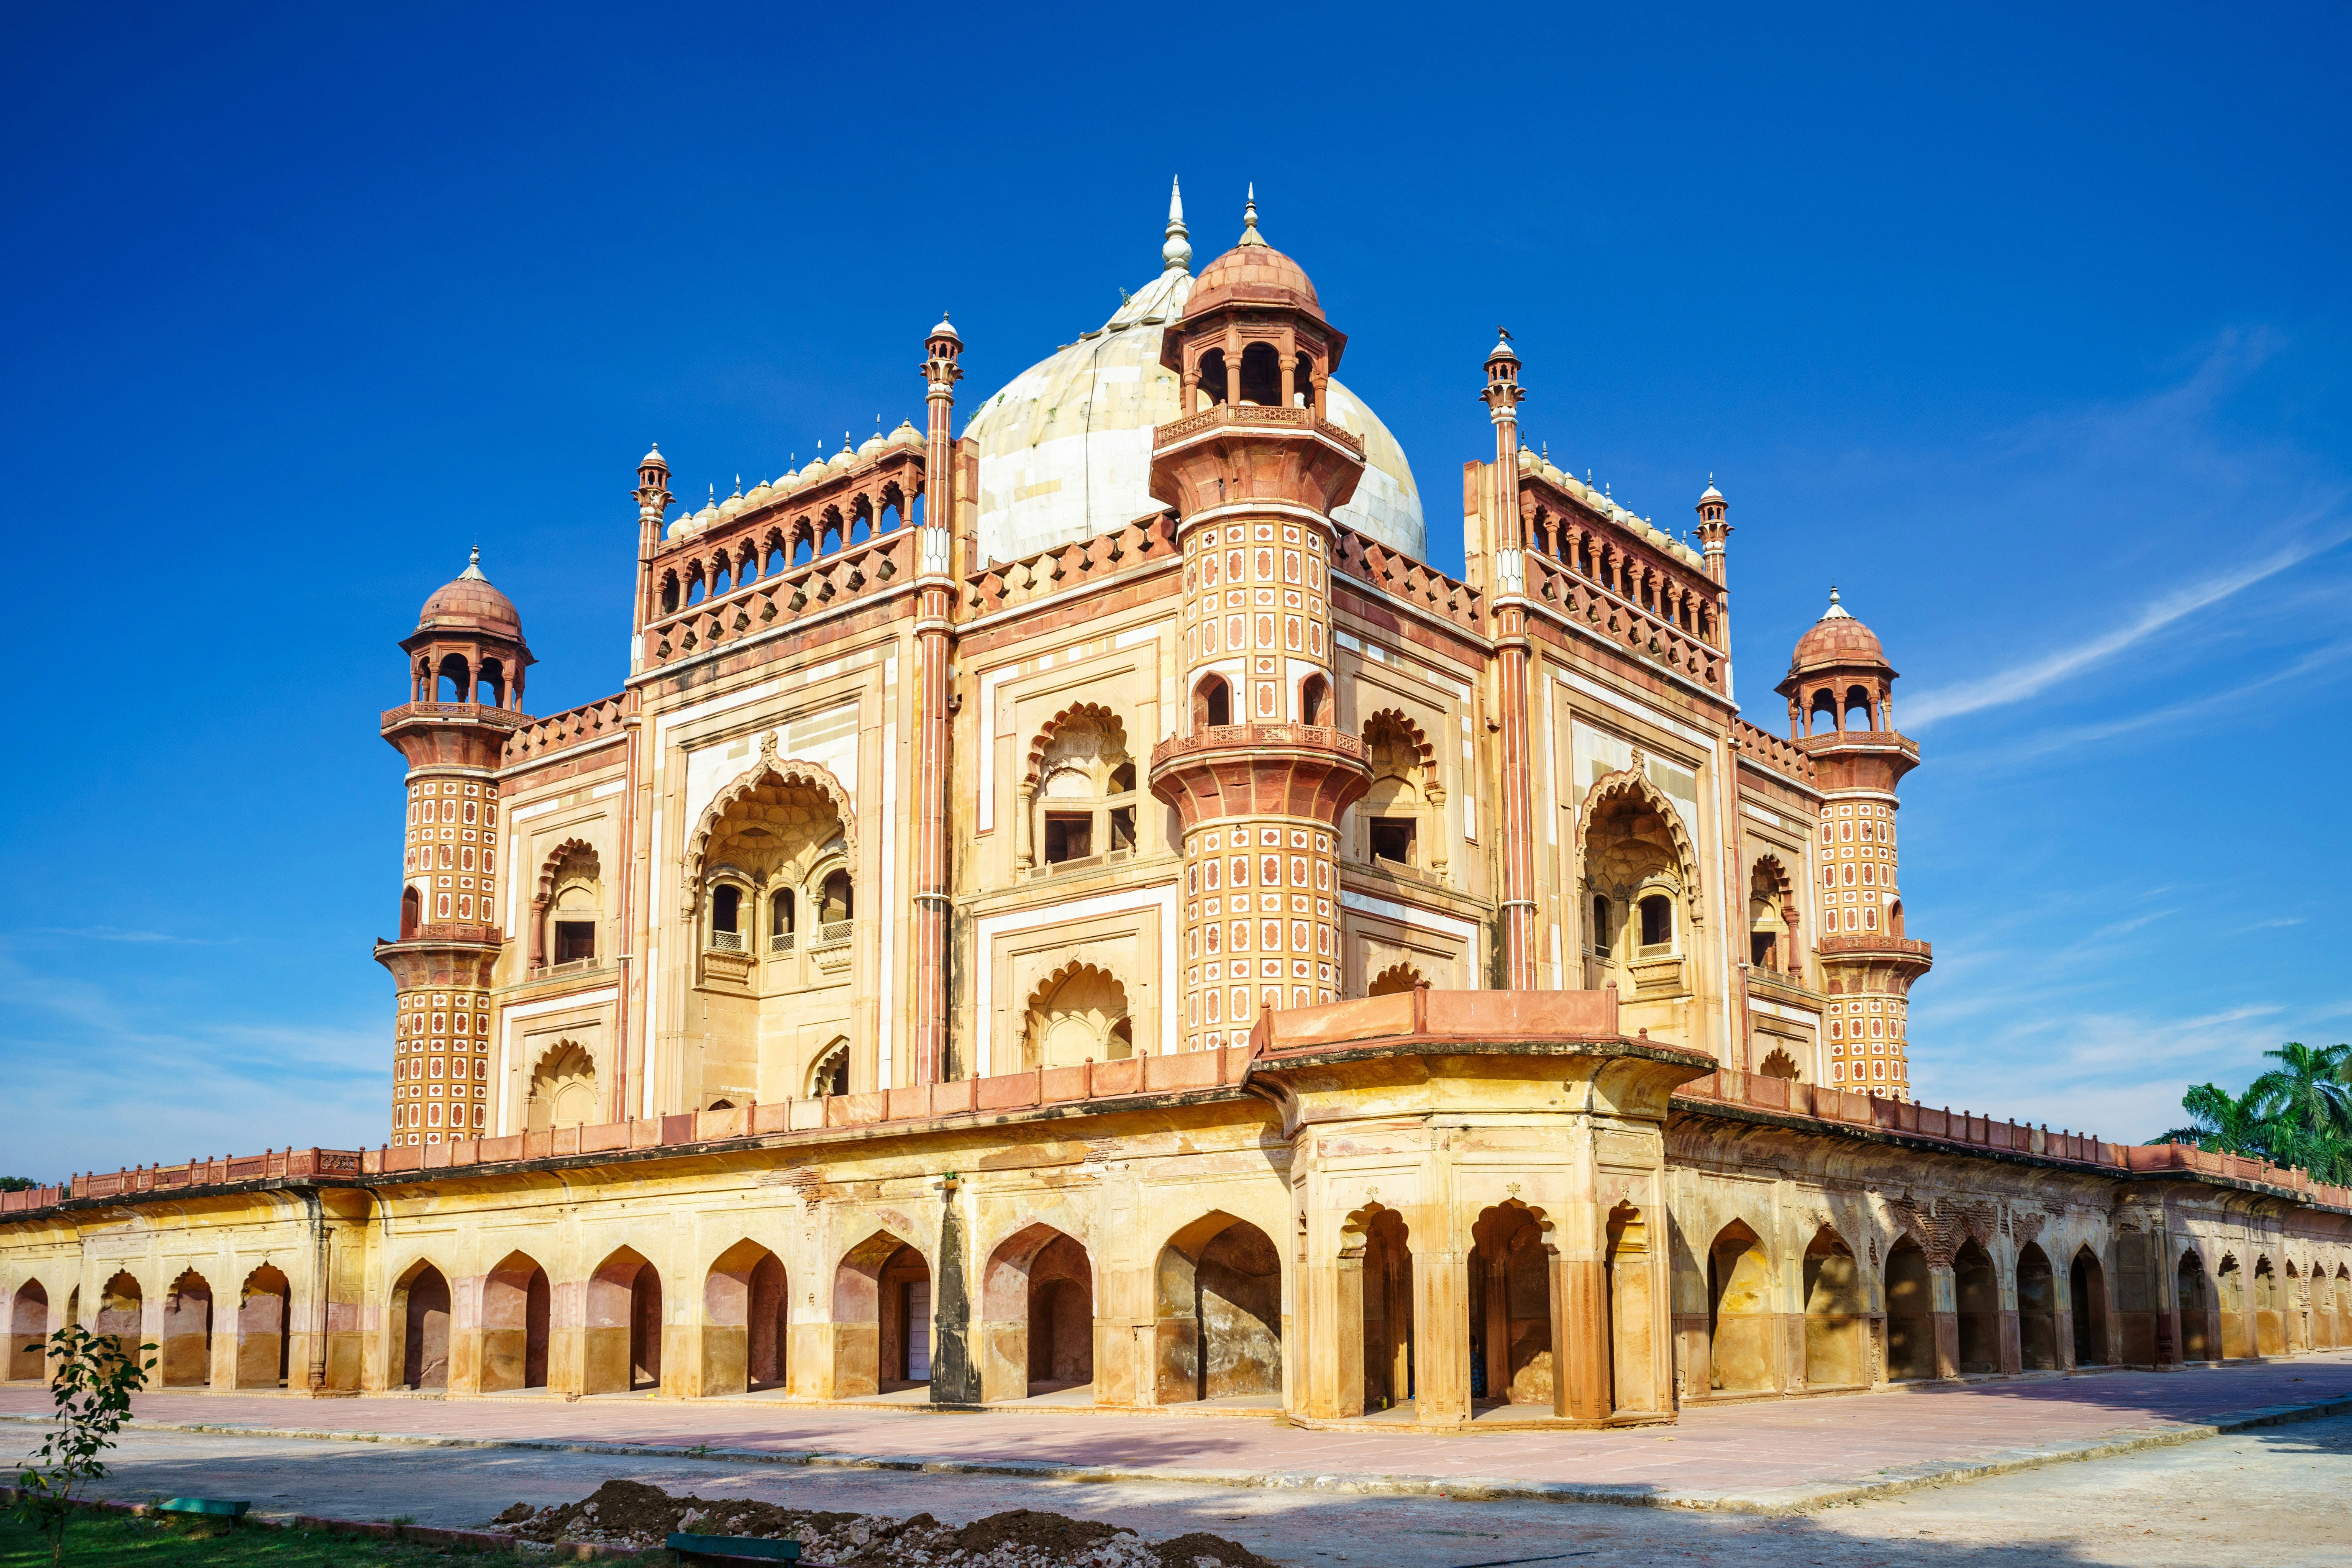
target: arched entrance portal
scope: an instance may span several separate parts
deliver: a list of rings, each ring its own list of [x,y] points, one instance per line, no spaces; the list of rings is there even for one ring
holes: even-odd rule
[[[2234,1256],[2224,1256],[2217,1268],[2215,1280],[2221,1326],[2220,1356],[2223,1359],[2243,1358],[2253,1355],[2252,1321],[2246,1308],[2244,1274]]]
[[[784,1268],[772,1251],[747,1239],[736,1243],[715,1260],[707,1275],[699,1391],[705,1396],[779,1387],[785,1382],[785,1342],[788,1337],[788,1295]]]
[[[1812,1389],[1866,1386],[1870,1379],[1866,1359],[1867,1306],[1861,1273],[1852,1251],[1833,1230],[1824,1226],[1810,1243],[1804,1260],[1806,1385]]]
[[[1885,1271],[1888,1375],[1891,1381],[1926,1380],[1937,1376],[1930,1270],[1923,1249],[1906,1237],[1890,1250]]]
[[[1748,1226],[1735,1220],[1718,1234],[1710,1248],[1707,1264],[1710,1339],[1709,1391],[1728,1394],[1771,1390],[1775,1385],[1769,1264],[1759,1238]]]
[[[1485,1210],[1473,1226],[1474,1246],[1469,1276],[1469,1318],[1473,1396],[1496,1404],[1552,1405],[1556,1394],[1552,1329],[1552,1252],[1541,1215],[1515,1200]]]
[[[530,1256],[517,1250],[500,1260],[486,1277],[483,1289],[480,1386],[486,1392],[547,1386],[551,1292],[547,1272]]]
[[[1375,1206],[1352,1223],[1355,1258],[1360,1261],[1360,1312],[1363,1366],[1360,1404],[1345,1415],[1359,1415],[1393,1408],[1412,1398],[1414,1386],[1412,1258],[1408,1228],[1398,1212]]]
[[[2284,1321],[2278,1274],[2271,1258],[2257,1257],[2253,1271],[2254,1301],[2252,1342],[2249,1353],[2258,1356],[2276,1356],[2288,1349],[2284,1335]]]
[[[2074,1365],[2081,1366],[2105,1364],[2111,1360],[2106,1292],[2103,1268],[2088,1245],[2080,1247],[2070,1263],[2069,1295]]]
[[[273,1266],[265,1265],[250,1273],[241,1287],[236,1333],[236,1386],[242,1388],[274,1388],[286,1386],[290,1356],[289,1321],[291,1292],[288,1277]],[[446,1383],[446,1359],[447,1348],[445,1321],[442,1352],[445,1359],[442,1382]],[[447,1301],[445,1284],[442,1305],[446,1315]]]
[[[2206,1362],[2214,1359],[2211,1322],[2212,1301],[2200,1258],[2193,1249],[2183,1253],[2178,1267],[2178,1308],[2180,1324],[2181,1356],[2184,1361]]]
[[[125,1356],[137,1363],[144,1359],[140,1348],[143,1338],[143,1292],[137,1279],[126,1271],[115,1274],[103,1287],[100,1300],[100,1308],[93,1332],[113,1337]]]
[[[212,1289],[203,1276],[191,1268],[174,1280],[164,1300],[159,1372],[161,1384],[165,1386],[205,1386],[210,1383],[214,1325],[214,1300]]]
[[[877,1231],[845,1256],[835,1275],[833,1321],[834,1345],[829,1397],[854,1398],[899,1391],[930,1381],[934,1313],[930,1270],[921,1253],[887,1231]]]
[[[1160,1251],[1156,1272],[1154,1404],[1278,1396],[1281,1386],[1280,1257],[1263,1229],[1228,1214],[1214,1211],[1176,1233]]]
[[[1954,1259],[1955,1292],[1958,1321],[1958,1371],[1963,1373],[1992,1373],[2000,1371],[2000,1302],[1997,1275],[1990,1257],[1972,1239],[1964,1243]]]
[[[10,1342],[5,1363],[8,1380],[37,1381],[46,1378],[47,1360],[40,1342],[48,1333],[49,1300],[45,1288],[37,1280],[29,1279],[18,1287],[10,1304]]]
[[[1024,1227],[998,1245],[983,1272],[981,1354],[983,1401],[1018,1399],[1088,1384],[1093,1381],[1093,1289],[1091,1266],[1085,1248],[1074,1237],[1041,1222]]]
[[[442,1389],[448,1384],[451,1309],[451,1295],[446,1277],[431,1264],[419,1261],[404,1276],[394,1290],[394,1326],[400,1352],[399,1386],[413,1389]]]
[[[583,1335],[583,1392],[589,1394],[628,1392],[659,1387],[663,1373],[663,1287],[657,1269],[641,1254],[625,1245],[607,1257],[587,1281]]]
[[[2021,1363],[2024,1370],[2055,1370],[2059,1368],[2057,1321],[2054,1277],[2049,1262],[2037,1245],[2029,1243],[2019,1254],[2016,1273]]]

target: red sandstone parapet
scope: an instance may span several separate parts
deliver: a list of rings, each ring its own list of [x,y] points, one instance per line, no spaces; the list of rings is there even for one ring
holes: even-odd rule
[[[1531,551],[1524,556],[1527,598],[1562,618],[1580,625],[1635,658],[1661,664],[1717,692],[1722,688],[1721,653],[1695,629],[1644,609]],[[1675,615],[1689,615],[1687,605],[1675,611]]]
[[[1439,990],[1419,987],[1401,994],[1262,1014],[1250,1037],[1252,1060],[1405,1037],[1471,1045],[1515,1040],[1620,1040],[1619,994],[1615,990],[1566,991]]]
[[[293,1149],[77,1176],[68,1184],[0,1194],[0,1216],[28,1215],[75,1199],[105,1198],[244,1183],[475,1167],[861,1128],[881,1129],[1089,1101],[1209,1090],[1239,1084],[1252,1061],[1409,1037],[1468,1046],[1515,1039],[1620,1041],[1615,992],[1417,991],[1262,1016],[1249,1047],[1097,1062],[864,1094],[761,1104],[454,1142],[362,1151]],[[2352,1188],[2315,1182],[2306,1171],[2180,1144],[2131,1145],[1780,1079],[1723,1069],[1675,1090],[1696,1110],[1711,1102],[1817,1121],[1824,1129],[1864,1128],[1944,1143],[2135,1173],[2179,1171],[2289,1191],[2309,1203],[2352,1210]]]
[[[1816,787],[1816,769],[1810,754],[1785,738],[1776,736],[1742,719],[1734,718],[1733,744],[1748,759],[1786,775],[1810,788]]]
[[[1927,1139],[1959,1147],[2000,1151],[2134,1173],[2178,1170],[2285,1189],[2318,1204],[2352,1209],[2352,1188],[2315,1182],[2305,1169],[2279,1167],[2263,1160],[2207,1151],[2185,1144],[2117,1145],[2087,1134],[2049,1129],[1772,1077],[1724,1069],[1679,1088],[1677,1098],[1728,1104]]]
[[[502,759],[508,766],[529,761],[576,745],[615,741],[624,734],[625,700],[617,695],[603,698],[564,712],[534,721],[508,738]]]
[[[1433,569],[1362,534],[1342,528],[1339,530],[1332,565],[1336,576],[1360,581],[1402,603],[1481,637],[1488,631],[1482,595],[1479,591]]]

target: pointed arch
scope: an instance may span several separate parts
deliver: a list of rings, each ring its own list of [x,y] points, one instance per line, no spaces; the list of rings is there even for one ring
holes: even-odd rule
[[[164,1300],[157,1381],[163,1386],[202,1386],[210,1383],[215,1322],[214,1291],[205,1278],[193,1268],[184,1271],[171,1283]]]
[[[8,1380],[38,1380],[46,1374],[47,1360],[40,1343],[49,1332],[49,1299],[46,1289],[37,1279],[27,1279],[16,1288],[9,1302],[10,1342],[5,1358],[0,1361]]]
[[[508,1253],[485,1275],[481,1300],[480,1388],[485,1392],[547,1386],[551,1310],[551,1284],[545,1268],[530,1254],[518,1250]]]
[[[1642,773],[1628,768],[1601,776],[1587,792],[1577,812],[1572,862],[1580,879],[1585,879],[1591,826],[1604,808],[1621,800],[1634,802],[1662,820],[1671,839],[1684,906],[1694,927],[1704,923],[1704,889],[1696,853],[1679,813],[1666,795]]]
[[[699,816],[684,858],[684,886],[691,900],[699,888],[706,871],[705,858],[717,828],[731,808],[762,787],[812,789],[826,798],[835,810],[845,847],[854,862],[856,848],[856,819],[852,797],[835,774],[822,764],[799,759],[780,759],[775,752],[776,734],[772,730],[763,739],[760,758],[717,795]]]

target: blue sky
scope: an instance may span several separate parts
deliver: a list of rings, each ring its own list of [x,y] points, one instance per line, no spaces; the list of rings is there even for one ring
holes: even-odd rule
[[[1905,788],[1906,907],[1937,954],[1913,1013],[1920,1098],[2136,1138],[2170,1126],[2184,1082],[2243,1083],[2270,1045],[2352,1037],[2344,876],[2352,469],[2346,12],[2340,7],[1709,10],[1344,11],[933,11],[229,5],[62,7],[15,17],[0,114],[15,240],[0,257],[6,526],[19,622],[0,817],[0,1065],[11,1088],[0,1168],[34,1175],[278,1144],[378,1140],[392,990],[368,950],[396,913],[400,764],[373,725],[403,689],[395,640],[473,542],[527,618],[538,712],[615,690],[625,669],[634,458],[656,437],[695,494],[919,413],[920,337],[946,306],[967,335],[968,407],[1154,276],[1168,176],[1181,173],[1202,258],[1234,238],[1244,182],[1351,340],[1345,374],[1403,441],[1431,506],[1434,556],[1460,561],[1447,515],[1458,463],[1487,449],[1478,364],[1499,321],[1526,357],[1528,436],[1663,524],[1680,526],[1711,471],[1732,500],[1735,655],[1749,716],[1778,728],[1771,682],[1835,580],[1903,671],[1895,711],[1927,755]]]

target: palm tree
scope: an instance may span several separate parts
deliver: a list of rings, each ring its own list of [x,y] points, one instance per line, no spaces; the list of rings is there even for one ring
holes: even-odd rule
[[[2299,1132],[2312,1133],[2352,1128],[2352,1091],[2347,1091],[2347,1068],[2352,1068],[2352,1045],[2342,1044],[2315,1049],[2298,1042],[2290,1042],[2264,1055],[2284,1064],[2259,1075],[2249,1087],[2248,1095],[2271,1102],[2270,1114]]]
[[[2165,1142],[2189,1143],[2208,1151],[2251,1155],[2268,1155],[2266,1128],[2261,1101],[2251,1089],[2241,1099],[2210,1082],[2190,1087],[2182,1096],[2182,1108],[2193,1118],[2191,1124],[2171,1130],[2163,1135]]]
[[[2181,1102],[2193,1122],[2164,1134],[2169,1141],[2191,1142],[2206,1150],[2262,1157],[2280,1165],[2305,1167],[2319,1181],[2352,1184],[2352,1044],[2314,1048],[2296,1041],[2263,1054],[2282,1065],[2259,1075],[2242,1096],[2235,1097],[2210,1082],[2189,1089]]]

